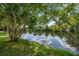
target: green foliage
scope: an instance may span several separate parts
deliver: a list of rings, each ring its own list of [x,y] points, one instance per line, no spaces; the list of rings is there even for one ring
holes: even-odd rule
[[[20,4],[16,3],[18,4],[0,4],[0,21],[3,25],[1,26],[5,27],[6,26],[10,32],[10,33],[12,32],[17,35],[16,36],[20,35],[18,33],[22,32],[23,34],[23,30],[27,29],[27,31],[33,32],[34,30],[39,29],[40,26],[41,30],[43,28],[45,29],[46,26],[50,20],[54,20],[56,23],[57,24],[55,28],[55,26],[53,27],[57,30],[60,30],[64,28],[65,27],[67,29],[73,28],[74,25],[74,28],[79,29],[75,27],[77,26],[79,22],[78,18],[78,14],[79,14],[77,10],[78,8],[78,4],[71,4],[73,3],[69,4]],[[26,26],[27,28],[24,27]],[[15,32],[17,33],[14,33]]]
[[[45,15],[41,17],[39,17],[40,12],[43,12],[45,14],[46,11],[45,11],[47,8],[47,4],[20,4],[16,3],[18,4],[0,4],[0,17],[1,21],[0,19],[1,25],[2,25],[7,28],[8,33],[11,40],[17,40],[20,36],[25,30],[32,32],[36,29],[36,25],[40,25],[43,24],[41,25],[47,24],[45,23],[49,21],[48,20],[46,16],[47,15]]]
[[[78,12],[78,6],[79,6],[79,4],[62,4],[60,5],[61,7],[60,8],[56,6],[56,8],[58,8],[58,9],[56,9],[57,12],[51,12],[51,14],[50,14],[53,18],[52,18],[56,22],[56,25],[55,26],[51,26],[54,30],[59,31],[60,29],[57,28],[60,27],[62,30],[68,29],[69,31],[72,31],[73,30],[73,33],[74,31],[77,31],[77,33],[79,28],[78,28],[78,25],[79,25],[79,20],[78,20],[79,19],[78,16],[79,15],[79,12]],[[55,27],[56,25],[58,25],[57,27]],[[57,14],[56,16],[55,14]],[[63,7],[63,6],[65,6]],[[58,5],[58,4],[57,4]],[[55,8],[55,7],[54,8]],[[54,14],[53,13],[54,13]],[[53,15],[52,14],[53,14]],[[58,30],[57,29],[58,29]]]
[[[54,25],[49,28],[54,31],[59,31],[63,29],[61,27],[57,25]]]

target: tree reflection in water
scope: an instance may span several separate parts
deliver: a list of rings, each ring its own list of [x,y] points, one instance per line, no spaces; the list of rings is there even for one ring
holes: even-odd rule
[[[26,34],[28,35],[23,34],[26,35],[22,38],[26,37],[25,38],[27,37],[25,36],[29,37],[27,39],[29,40],[30,38],[31,41],[35,41],[41,43],[39,44],[51,46],[57,48],[61,48],[67,50],[71,50],[76,52],[76,50],[78,54],[79,48],[78,44],[79,45],[78,37],[79,39],[78,33],[64,32],[57,32],[45,31],[46,32],[43,31],[39,32],[41,31],[37,31],[33,33],[28,33]],[[46,40],[47,38],[47,42]],[[31,36],[29,36],[29,35],[30,35]]]

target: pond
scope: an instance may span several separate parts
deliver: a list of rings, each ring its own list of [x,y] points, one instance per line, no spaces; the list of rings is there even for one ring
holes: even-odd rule
[[[77,47],[78,45],[76,47],[76,44],[75,44],[73,39],[71,39],[71,36],[69,37],[69,35],[67,34],[68,36],[66,36],[66,33],[64,37],[64,33],[63,36],[60,35],[51,35],[50,34],[48,36],[44,34],[41,35],[36,35],[33,33],[30,34],[30,33],[25,33],[25,34],[22,34],[21,38],[25,39],[25,40],[34,41],[39,43],[45,46],[54,47],[54,48],[59,48],[60,49],[68,50],[68,51],[74,52],[74,53],[79,54],[79,50],[78,47]],[[68,38],[69,37],[69,39]],[[70,39],[70,40],[69,39]],[[70,42],[71,41],[71,42]],[[72,42],[73,41],[73,42]],[[75,42],[76,42],[76,41]]]

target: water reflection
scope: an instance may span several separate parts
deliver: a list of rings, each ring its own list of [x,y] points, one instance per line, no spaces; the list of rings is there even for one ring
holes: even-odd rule
[[[30,34],[30,33],[22,34],[21,38],[26,39],[31,41],[34,41],[39,43],[43,45],[46,45],[51,47],[54,47],[54,48],[60,48],[60,49],[69,50],[69,51],[73,51],[73,52],[79,53],[78,49],[77,48],[75,45],[77,44],[75,39],[75,41],[76,44],[73,44],[74,42],[73,39],[72,39],[73,37],[70,36],[70,34],[64,34],[63,35],[58,33],[58,34],[57,33],[56,34],[50,35],[49,33],[48,35],[42,34],[41,35],[36,35],[33,33]],[[69,36],[68,35],[69,35]],[[73,41],[73,42],[72,41]],[[70,43],[69,42],[70,42]],[[72,43],[71,43],[72,42]],[[73,44],[73,45],[72,44]]]

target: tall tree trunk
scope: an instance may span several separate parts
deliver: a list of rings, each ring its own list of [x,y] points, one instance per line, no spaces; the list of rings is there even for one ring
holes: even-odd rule
[[[16,36],[15,38],[12,34],[10,37],[10,41],[17,41],[18,40]]]
[[[10,41],[17,41],[17,37],[16,32],[17,34],[16,27],[16,20],[12,19],[12,22],[8,22],[10,23],[8,27],[8,31],[10,39]]]
[[[10,41],[17,41],[23,32],[23,31],[25,28],[26,23],[23,21],[26,19],[22,19],[21,22],[22,23],[17,23],[16,19],[17,21],[16,16],[17,15],[15,15],[13,10],[12,9],[13,18],[10,18],[9,24],[8,27],[8,32],[10,37]]]
[[[9,29],[8,31],[10,39],[10,41],[17,41],[18,39],[17,40],[17,35],[15,35],[15,32],[14,32]]]
[[[25,24],[23,24],[23,27],[21,28],[22,25],[17,26],[15,25],[15,26],[11,25],[8,27],[8,33],[9,33],[10,41],[17,41],[23,32],[25,28]],[[16,27],[15,26],[16,26]]]

